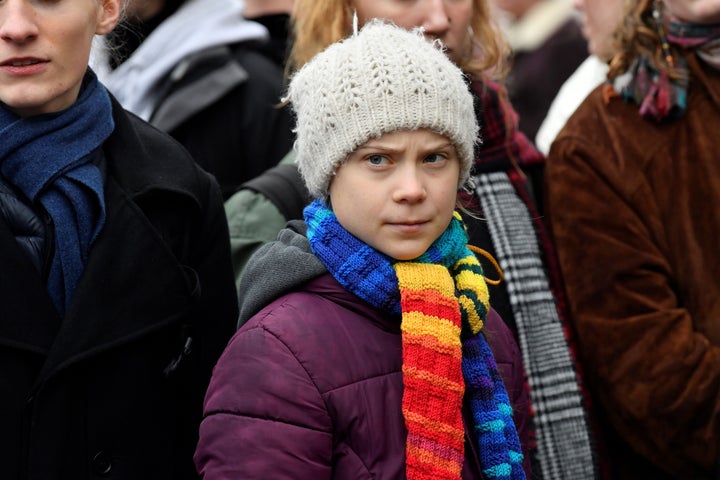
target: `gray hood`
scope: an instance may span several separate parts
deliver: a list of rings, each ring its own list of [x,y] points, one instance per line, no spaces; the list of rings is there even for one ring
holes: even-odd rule
[[[274,300],[287,293],[294,290],[299,286],[327,272],[326,268],[312,252],[308,241],[305,236],[306,226],[304,222],[296,220],[288,223],[288,227],[280,231],[276,240],[260,247],[249,259],[239,283],[239,291],[240,313],[238,327],[244,324],[250,318]]]

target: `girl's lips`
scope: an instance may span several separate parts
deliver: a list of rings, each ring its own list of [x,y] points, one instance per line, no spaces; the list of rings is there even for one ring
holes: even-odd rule
[[[17,59],[11,59],[0,63],[0,70],[7,74],[15,76],[26,76],[36,74],[44,70],[49,62],[37,59],[23,58],[19,58]]]
[[[404,233],[415,233],[421,230],[427,222],[412,222],[410,223],[392,223],[391,226],[395,229],[400,231]]]

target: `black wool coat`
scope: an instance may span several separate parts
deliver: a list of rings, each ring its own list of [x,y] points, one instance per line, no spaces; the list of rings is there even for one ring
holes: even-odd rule
[[[292,131],[294,120],[289,105],[279,106],[283,91],[283,70],[262,53],[263,44],[249,41],[229,46],[223,46],[203,51],[180,63],[168,81],[165,94],[150,119],[150,123],[167,132],[186,147],[198,164],[216,177],[225,201],[244,183],[274,166],[292,149],[295,136]]]
[[[237,323],[237,302],[230,259],[228,234],[219,188],[211,176],[198,168],[187,152],[169,137],[123,111],[114,101],[115,131],[102,147],[108,174],[105,189],[107,217],[104,229],[92,247],[82,277],[64,318],[58,316],[40,276],[0,216],[0,452],[1,478],[9,480],[76,480],[100,478],[136,480],[177,480],[197,478],[192,460],[202,409],[202,401],[212,369]]]

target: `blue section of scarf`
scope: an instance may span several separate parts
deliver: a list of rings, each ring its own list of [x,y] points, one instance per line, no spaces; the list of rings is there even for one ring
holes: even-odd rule
[[[0,173],[34,204],[40,203],[52,218],[54,229],[54,252],[47,282],[48,291],[59,313],[63,316],[80,279],[90,248],[102,229],[105,221],[105,208],[102,175],[99,168],[91,162],[94,153],[113,132],[112,107],[108,93],[90,69],[85,75],[77,101],[64,111],[21,118],[0,104]]]
[[[469,328],[466,316],[463,312],[462,365],[463,377],[473,419],[473,434],[479,448],[480,461],[485,475],[489,478],[502,480],[516,480],[525,478],[522,462],[523,457],[508,395],[497,368],[493,354],[483,334],[468,335]],[[343,287],[382,311],[395,315],[401,315],[400,293],[397,276],[393,267],[396,260],[372,248],[347,231],[338,221],[334,213],[322,200],[316,199],[304,209],[304,220],[308,227],[307,237],[313,252]],[[454,217],[449,226],[422,255],[411,262],[441,264],[452,272],[459,260],[473,254],[467,247],[468,239],[464,225],[458,217]],[[484,319],[487,312],[483,309],[477,313]]]

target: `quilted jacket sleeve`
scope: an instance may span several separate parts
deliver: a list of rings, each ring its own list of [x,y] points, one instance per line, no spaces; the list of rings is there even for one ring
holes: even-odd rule
[[[308,374],[288,346],[274,334],[252,321],[239,330],[233,338],[217,364],[205,399],[204,418],[200,427],[200,439],[195,455],[195,463],[204,480],[257,479],[285,479],[308,478],[321,480],[331,478],[332,442],[332,427],[323,399]]]

